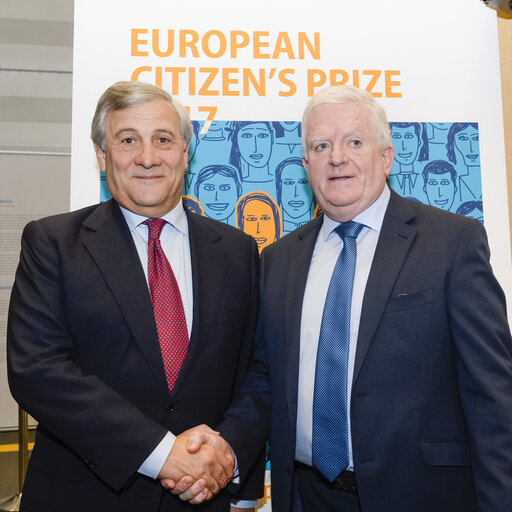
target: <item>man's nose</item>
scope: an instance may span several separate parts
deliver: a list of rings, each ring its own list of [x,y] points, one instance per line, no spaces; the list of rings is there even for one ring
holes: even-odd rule
[[[134,161],[136,165],[139,165],[147,169],[151,168],[155,165],[159,165],[161,162],[160,158],[156,149],[151,142],[145,141],[140,144],[139,150],[136,156]]]
[[[333,145],[332,150],[331,148],[330,161],[331,165],[336,166],[338,166],[346,162],[346,153],[345,149],[342,144],[338,144],[340,145]]]

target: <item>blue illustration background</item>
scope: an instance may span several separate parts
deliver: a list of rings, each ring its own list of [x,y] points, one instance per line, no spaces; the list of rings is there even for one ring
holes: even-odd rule
[[[309,221],[314,215],[316,206],[306,173],[301,164],[302,152],[300,122],[236,121],[213,121],[206,131],[203,121],[193,121],[194,135],[190,145],[189,165],[186,171],[183,193],[187,207],[201,214],[240,228],[254,236],[261,248]],[[392,142],[395,148],[395,157],[389,180],[390,187],[401,195],[455,213],[483,220],[478,124],[473,123],[390,122]],[[100,181],[100,200],[104,201],[110,198],[103,172]],[[258,206],[249,211],[250,201],[259,201]]]

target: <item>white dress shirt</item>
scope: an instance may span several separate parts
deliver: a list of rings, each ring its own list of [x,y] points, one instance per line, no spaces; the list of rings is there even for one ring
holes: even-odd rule
[[[191,333],[193,314],[193,295],[192,272],[189,237],[189,231],[187,219],[181,200],[176,207],[161,218],[167,221],[160,234],[160,242],[163,250],[171,266],[179,287],[185,314],[189,338]],[[147,218],[120,207],[132,235],[147,281],[148,281],[148,242],[149,228],[144,223]],[[152,478],[157,478],[174,444],[176,437],[169,431],[137,471]],[[239,508],[253,508],[257,502],[240,500],[232,500]],[[232,480],[237,483],[239,479]]]
[[[324,215],[324,220],[318,235],[311,261],[303,300],[300,333],[300,354],[298,388],[298,403],[296,441],[296,460],[312,466],[312,443],[313,403],[316,360],[323,310],[330,280],[337,260],[343,246],[343,241],[333,230],[340,224]],[[390,197],[390,189],[386,186],[377,200],[368,208],[352,220],[365,225],[357,237],[357,256],[352,298],[350,324],[350,339],[347,396],[348,411],[342,412],[348,414],[348,424],[350,433],[350,399],[357,341],[364,292],[375,252],[384,216]],[[349,453],[350,461],[348,469],[353,470],[353,462],[351,436],[349,434]]]
[[[193,309],[193,298],[192,275],[188,223],[183,206],[180,201],[175,208],[161,218],[167,221],[160,234],[160,242],[163,250],[171,266],[179,287],[184,309],[189,337],[191,332]],[[147,282],[148,278],[148,243],[149,227],[143,223],[147,218],[120,207],[132,235]],[[169,431],[166,435],[140,467],[138,472],[152,478],[157,478],[174,444],[176,437]]]

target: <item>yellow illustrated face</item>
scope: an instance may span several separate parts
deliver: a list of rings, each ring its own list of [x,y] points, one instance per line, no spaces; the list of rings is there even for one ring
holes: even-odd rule
[[[244,223],[244,232],[254,237],[258,245],[259,252],[261,253],[262,249],[276,240],[276,224],[272,208],[265,202],[258,200],[254,200],[247,203],[244,209],[243,215]]]

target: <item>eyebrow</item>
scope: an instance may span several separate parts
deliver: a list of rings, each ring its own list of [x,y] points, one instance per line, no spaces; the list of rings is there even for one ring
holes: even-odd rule
[[[127,127],[129,128],[123,128],[117,131],[114,135],[115,139],[121,135],[126,132],[129,132],[137,134],[139,133],[137,129],[135,128]],[[170,136],[174,137],[176,136],[174,132],[164,128],[160,128],[153,131],[153,135],[158,134],[167,134]]]

